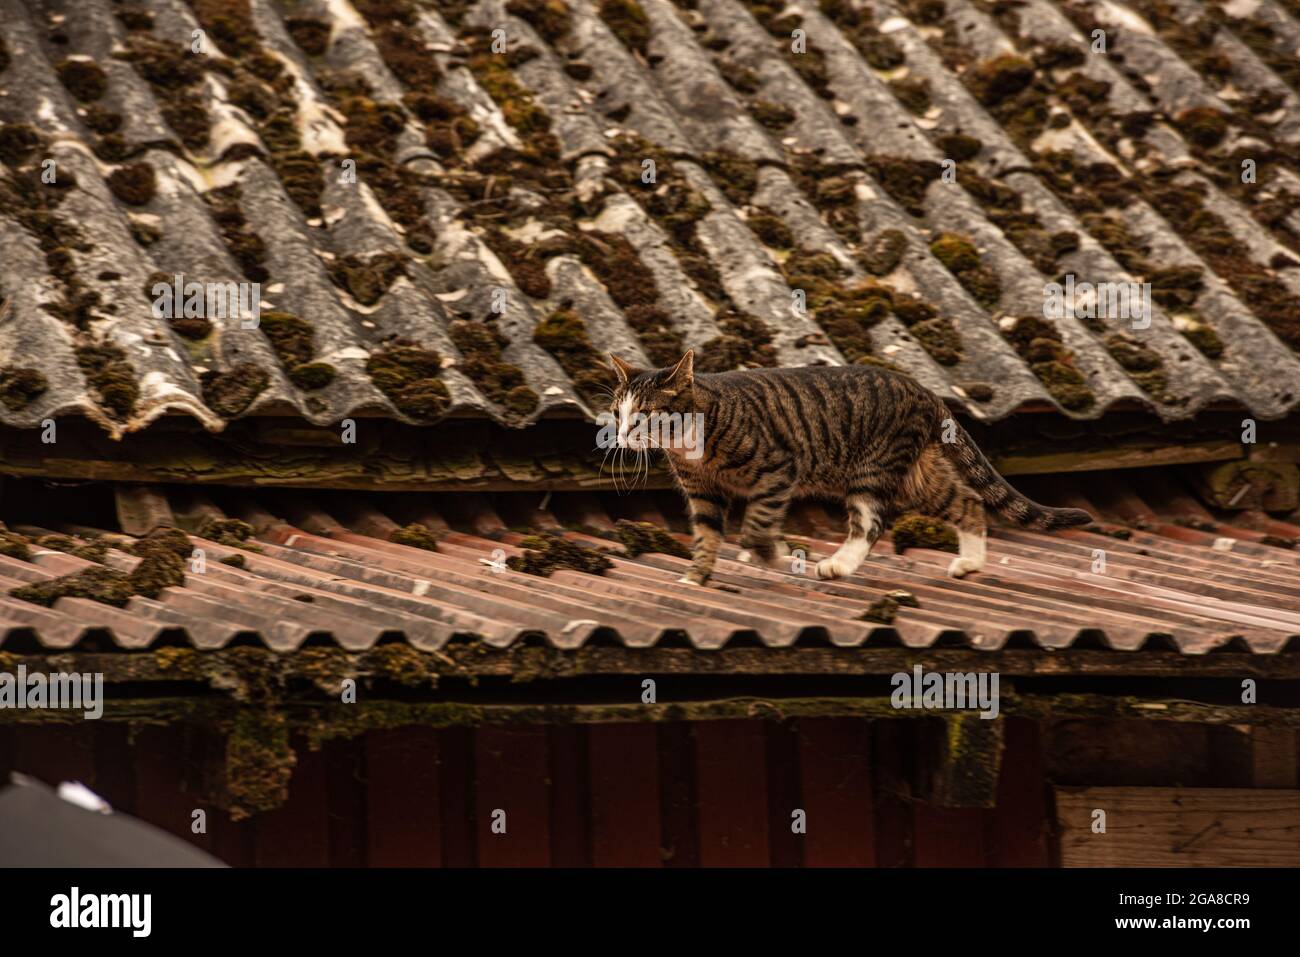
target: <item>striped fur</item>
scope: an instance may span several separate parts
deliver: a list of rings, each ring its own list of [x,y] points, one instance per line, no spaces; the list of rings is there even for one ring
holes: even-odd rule
[[[694,460],[679,450],[667,450],[673,474],[688,503],[694,536],[693,562],[683,582],[702,585],[713,571],[730,502],[745,503],[740,532],[742,556],[769,564],[779,563],[781,526],[792,500],[804,497],[830,498],[844,503],[848,516],[848,538],[834,555],[816,564],[818,578],[839,578],[855,572],[880,536],[903,511],[917,511],[956,526],[961,550],[948,572],[957,577],[979,569],[984,561],[986,507],[1021,527],[1052,529],[1087,523],[1092,517],[1082,510],[1049,508],[1028,500],[999,476],[941,401],[908,376],[870,365],[768,369],[695,375],[690,352],[674,368],[640,371],[612,356],[619,381],[611,409],[616,414],[667,412],[704,414],[703,454]]]

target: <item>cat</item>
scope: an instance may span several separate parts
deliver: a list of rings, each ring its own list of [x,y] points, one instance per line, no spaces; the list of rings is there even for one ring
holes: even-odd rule
[[[828,497],[842,501],[848,515],[848,537],[835,553],[814,566],[819,579],[845,578],[857,571],[884,530],[904,511],[917,511],[956,526],[959,550],[947,574],[958,578],[982,568],[986,557],[986,506],[1019,527],[1050,530],[1093,522],[1086,510],[1040,506],[1021,494],[997,473],[939,398],[907,375],[874,365],[795,367],[695,374],[691,350],[672,368],[640,370],[611,354],[617,381],[609,411],[619,430],[620,444],[644,452],[653,447],[664,448],[677,485],[687,500],[693,537],[692,564],[680,582],[702,586],[712,574],[723,535],[724,516],[732,499],[746,503],[740,533],[741,560],[777,567],[786,554],[780,535],[786,512],[795,497]],[[659,443],[631,425],[657,413],[659,419],[685,419],[684,443]]]

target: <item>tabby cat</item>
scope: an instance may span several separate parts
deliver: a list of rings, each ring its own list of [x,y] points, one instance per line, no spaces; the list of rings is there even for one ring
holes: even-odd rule
[[[828,497],[843,502],[848,515],[848,537],[835,553],[815,565],[818,579],[842,578],[854,574],[884,530],[904,511],[920,512],[952,524],[957,528],[959,552],[947,572],[956,578],[984,567],[987,506],[1019,527],[1054,529],[1089,523],[1093,517],[1079,509],[1044,507],[1021,495],[998,474],[938,398],[908,376],[872,365],[818,366],[695,374],[690,351],[673,367],[643,371],[611,355],[618,380],[611,407],[623,444],[639,450],[664,446],[676,482],[687,499],[694,538],[692,564],[682,582],[701,585],[711,576],[723,534],[724,517],[731,499],[746,503],[741,530],[741,560],[775,565],[785,556],[779,533],[788,508],[795,497]],[[655,413],[676,413],[702,425],[695,449],[670,448],[641,436],[629,437],[629,423]]]

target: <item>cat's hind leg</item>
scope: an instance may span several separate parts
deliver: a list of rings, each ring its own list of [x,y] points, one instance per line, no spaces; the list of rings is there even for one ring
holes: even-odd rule
[[[865,496],[848,496],[844,504],[848,513],[848,538],[832,556],[819,562],[816,567],[817,577],[821,579],[843,578],[853,574],[859,568],[882,533],[884,528],[881,512],[873,500]]]
[[[964,489],[942,517],[956,527],[960,554],[948,566],[947,573],[950,577],[959,578],[983,568],[986,560],[986,518],[984,504],[977,494],[968,489]]]

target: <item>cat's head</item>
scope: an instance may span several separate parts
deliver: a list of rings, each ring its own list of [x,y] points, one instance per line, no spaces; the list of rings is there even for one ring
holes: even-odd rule
[[[693,367],[693,351],[688,351],[674,366],[648,370],[638,369],[614,355],[610,356],[618,382],[612,398],[610,409],[619,425],[621,435],[625,435],[630,422],[637,413],[649,416],[658,413],[679,413],[684,415],[695,411]]]

